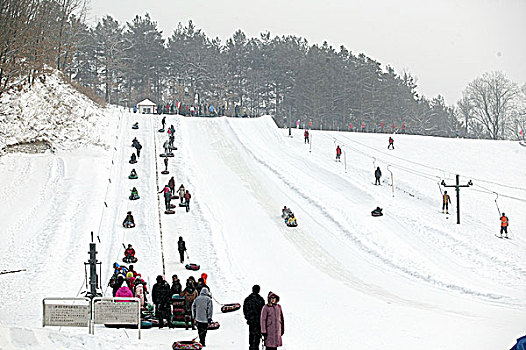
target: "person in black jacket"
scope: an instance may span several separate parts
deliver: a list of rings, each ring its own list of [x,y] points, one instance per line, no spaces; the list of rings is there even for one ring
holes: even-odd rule
[[[187,249],[186,250],[185,242],[181,236],[179,237],[178,246],[178,250],[180,257],[180,262],[183,263],[184,263],[184,253]]]
[[[180,280],[179,280],[177,275],[174,274],[172,277],[172,282],[171,291],[172,295],[175,294],[180,294],[182,290],[182,286]]]
[[[198,293],[198,295],[200,295],[202,288],[207,288],[210,292],[210,289],[206,284],[203,278],[199,278],[197,282],[196,289]]]
[[[380,179],[382,175],[381,171],[379,167],[377,167],[377,169],[375,171],[375,185],[381,185],[380,180]]]
[[[152,300],[156,307],[156,315],[159,320],[159,328],[164,328],[164,318],[168,318],[169,326],[171,329],[170,310],[170,306],[171,296],[170,285],[165,281],[160,274],[156,279],[157,283],[153,285],[152,292]]]
[[[249,326],[249,350],[258,350],[261,336],[261,332],[260,317],[262,308],[265,304],[265,300],[259,295],[260,289],[260,285],[254,285],[252,288],[252,292],[245,300],[243,306],[243,312]]]

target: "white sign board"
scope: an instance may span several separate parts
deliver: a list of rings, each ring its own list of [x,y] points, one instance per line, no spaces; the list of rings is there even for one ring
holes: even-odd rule
[[[138,324],[139,321],[138,302],[115,302],[97,301],[94,305],[95,324]]]
[[[90,305],[76,305],[54,304],[44,304],[44,326],[59,326],[82,327],[87,327],[90,316]]]

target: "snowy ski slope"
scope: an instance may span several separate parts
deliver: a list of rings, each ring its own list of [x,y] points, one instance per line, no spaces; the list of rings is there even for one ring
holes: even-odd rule
[[[0,236],[4,244],[0,246],[1,270],[27,269],[27,271],[0,276],[0,287],[6,300],[0,314],[0,348],[111,349],[127,344],[149,349],[169,348],[175,340],[190,340],[198,334],[194,331],[159,329],[144,331],[142,341],[137,341],[135,332],[97,327],[96,338],[87,335],[87,329],[41,328],[41,298],[48,296],[76,296],[84,287],[83,277],[90,231],[100,238],[98,259],[103,262],[103,285],[109,280],[112,262],[122,259],[122,243],[133,243],[140,261],[134,267],[153,284],[158,274],[178,274],[182,281],[206,271],[215,302],[214,320],[221,322],[220,330],[208,332],[207,349],[243,349],[248,347],[248,329],[240,312],[220,314],[220,303],[242,302],[255,282],[261,285],[264,298],[270,290],[280,295],[285,319],[284,349],[316,349],[322,347],[348,349],[508,349],[526,329],[525,263],[522,258],[526,242],[525,225],[526,175],[521,166],[526,163],[526,151],[517,142],[450,139],[395,134],[395,151],[387,151],[387,135],[318,131],[311,131],[311,145],[303,143],[303,130],[279,130],[270,117],[248,119],[167,117],[167,125],[175,125],[177,150],[169,165],[170,175],[159,174],[164,167],[160,154],[167,134],[157,132],[161,117],[141,115],[114,110],[107,112],[117,125],[99,132],[116,135],[108,152],[94,147],[42,155],[11,154],[0,158]],[[191,212],[177,208],[175,216],[162,214],[162,197],[157,193],[172,175],[193,194]],[[461,190],[461,225],[456,225],[454,188],[447,189],[453,201],[449,217],[441,213],[441,179],[452,185],[458,172],[464,185],[470,178],[475,185]],[[177,240],[180,235],[186,240],[190,261],[202,265],[198,273],[188,271],[178,262]],[[497,205],[510,219],[511,240],[498,240],[499,216]],[[279,216],[284,205],[293,209],[300,226],[288,229]],[[132,166],[128,163],[133,136],[144,145],[138,163]],[[121,225],[127,210],[132,210],[138,227],[126,231]],[[378,165],[383,172],[382,186],[374,186],[374,170]],[[137,188],[142,199],[132,202],[127,198],[133,185]],[[342,163],[334,162],[336,144],[343,148]],[[369,214],[377,206],[384,208],[384,216],[376,219]],[[137,181],[126,178],[133,167],[138,171]],[[139,122],[140,130],[130,129],[135,120]],[[396,189],[392,192],[391,171]]]

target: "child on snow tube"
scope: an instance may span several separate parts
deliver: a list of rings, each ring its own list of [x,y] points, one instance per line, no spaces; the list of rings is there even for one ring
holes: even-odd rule
[[[129,211],[128,210],[127,215],[123,222],[123,227],[128,228],[136,227],[135,226],[134,219],[131,213],[131,211]]]
[[[140,198],[138,194],[138,192],[135,186],[134,188],[133,186],[133,190],[132,188],[131,193],[129,197],[130,200],[135,200]]]

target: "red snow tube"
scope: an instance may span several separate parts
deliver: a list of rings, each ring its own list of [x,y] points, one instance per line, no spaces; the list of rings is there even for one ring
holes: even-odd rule
[[[230,304],[226,304],[221,307],[221,312],[225,313],[230,312],[236,311],[236,310],[240,309],[241,305],[238,303],[232,303]]]
[[[208,330],[215,330],[219,328],[220,326],[219,322],[217,322],[213,321],[215,322],[210,323],[208,327]]]
[[[175,214],[175,211],[173,210],[165,210],[165,212],[163,213],[168,214]]]
[[[184,267],[188,270],[192,270],[196,271],[200,269],[200,265],[195,264],[191,263],[192,264],[188,264]]]
[[[169,174],[169,171],[165,170],[161,171],[161,174]]]
[[[193,350],[197,349],[198,350],[202,349],[202,345],[200,343],[193,341],[176,341],[178,342],[174,342],[172,347],[173,349],[174,350]]]

